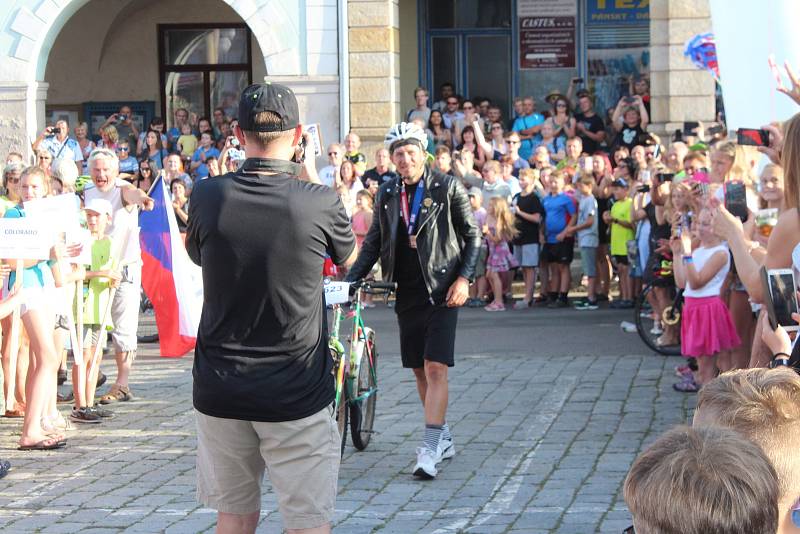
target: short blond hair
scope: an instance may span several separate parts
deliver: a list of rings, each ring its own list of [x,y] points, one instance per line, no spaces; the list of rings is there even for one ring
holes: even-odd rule
[[[800,487],[800,454],[798,450],[798,439],[800,435],[800,376],[790,368],[767,369],[763,368],[752,368],[723,373],[703,387],[699,393],[693,426],[719,426],[733,429],[760,446],[770,459],[778,474],[782,498]]]
[[[500,163],[494,160],[493,160],[486,162],[483,166],[483,170],[492,170],[495,174],[499,174],[502,172],[501,169]]]
[[[778,527],[778,485],[776,473],[762,449],[733,430],[719,427],[695,428],[680,426],[666,432],[636,458],[624,482],[624,498],[633,517],[636,530],[650,534],[705,534],[711,532],[718,534],[774,534]]]
[[[524,177],[534,182],[539,179],[539,170],[532,168],[524,168],[519,170],[519,177]]]

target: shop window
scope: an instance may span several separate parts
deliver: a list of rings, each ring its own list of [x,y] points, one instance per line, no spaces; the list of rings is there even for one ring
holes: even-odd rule
[[[177,24],[158,26],[159,36],[159,62],[162,93],[162,112],[168,127],[172,127],[175,109],[184,108],[197,117],[211,117],[213,108],[222,107],[228,116],[236,117],[238,96],[252,79],[251,37],[249,28],[243,24]]]

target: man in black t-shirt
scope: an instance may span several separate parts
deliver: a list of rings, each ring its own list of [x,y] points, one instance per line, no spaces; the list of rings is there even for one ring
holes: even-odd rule
[[[583,90],[578,92],[578,105],[581,112],[576,115],[576,134],[581,138],[583,146],[583,151],[592,156],[600,147],[605,138],[605,126],[602,119],[596,114],[593,108],[593,103],[591,95],[587,91]]]
[[[203,268],[204,302],[197,338],[193,374],[198,437],[197,469],[199,501],[218,510],[218,532],[254,532],[259,518],[261,497],[260,486],[265,466],[278,497],[279,507],[286,529],[295,532],[331,532],[341,445],[333,415],[334,382],[328,348],[321,272],[326,254],[337,264],[348,266],[355,260],[355,239],[342,203],[333,189],[299,179],[303,166],[291,162],[302,133],[295,96],[288,88],[275,84],[255,84],[243,90],[235,133],[248,158],[237,172],[198,182],[192,195],[186,245],[191,259]]]
[[[362,178],[363,184],[367,188],[369,187],[368,180],[376,181],[379,186],[397,176],[397,174],[391,170],[390,165],[391,161],[389,151],[385,148],[379,148],[375,154],[375,167],[366,170]]]
[[[473,217],[467,193],[457,179],[426,166],[427,135],[417,124],[399,123],[387,133],[385,140],[399,176],[382,185],[377,196],[373,221],[362,245],[357,261],[349,271],[347,280],[354,281],[366,276],[379,257],[384,279],[397,282],[397,299],[395,309],[399,323],[402,365],[413,370],[424,410],[425,432],[423,443],[417,450],[417,461],[412,472],[417,477],[434,478],[437,474],[437,463],[454,455],[453,441],[445,419],[448,395],[448,368],[454,366],[454,347],[458,308],[466,302],[480,248],[480,233]]]

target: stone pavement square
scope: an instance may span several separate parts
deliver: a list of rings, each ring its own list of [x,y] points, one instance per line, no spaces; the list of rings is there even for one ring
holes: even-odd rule
[[[620,533],[631,521],[621,495],[621,484],[636,454],[669,426],[688,421],[695,397],[673,392],[674,368],[682,360],[651,355],[634,334],[621,333],[618,324],[627,317],[623,312],[601,311],[595,313],[536,309],[492,314],[466,308],[460,312],[456,367],[452,369],[449,420],[458,454],[443,463],[435,481],[416,481],[409,475],[422,434],[421,409],[411,372],[400,367],[396,324],[393,312],[381,306],[367,312],[366,321],[379,332],[379,389],[375,434],[366,452],[356,452],[349,443],[341,467],[333,532],[346,534],[389,533]],[[16,451],[20,421],[0,418],[0,457],[12,460],[12,472],[0,482],[0,533],[193,533],[214,532],[215,513],[194,501],[195,432],[191,402],[191,358],[160,359],[153,346],[146,346],[135,364],[132,387],[136,400],[111,406],[118,416],[100,425],[84,426],[69,434],[69,446],[61,451],[28,453]],[[260,533],[282,532],[274,495],[265,481]],[[103,368],[113,382],[114,362],[106,362]]]

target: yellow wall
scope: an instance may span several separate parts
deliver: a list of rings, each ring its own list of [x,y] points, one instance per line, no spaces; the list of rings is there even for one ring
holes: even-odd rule
[[[403,115],[415,105],[413,94],[414,89],[419,85],[420,66],[419,61],[417,5],[417,1],[404,0],[399,3],[400,49],[400,101]]]

